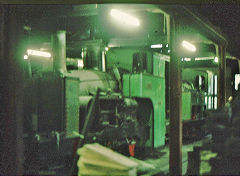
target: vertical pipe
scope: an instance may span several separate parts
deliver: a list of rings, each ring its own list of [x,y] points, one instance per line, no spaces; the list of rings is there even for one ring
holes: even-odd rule
[[[218,108],[222,108],[225,104],[226,100],[226,73],[225,75],[226,71],[226,66],[225,53],[226,47],[223,45],[219,46],[217,47],[219,47],[218,51],[219,59],[219,64],[218,81]]]
[[[105,72],[106,72],[106,62],[105,64],[106,60],[105,53],[106,55],[106,53],[103,49],[102,54],[102,71]]]
[[[181,95],[182,91],[181,86],[181,60],[179,54],[178,47],[179,49],[181,39],[180,38],[180,30],[179,32],[180,27],[178,22],[172,18],[171,19],[171,40],[170,47],[171,45],[170,64],[170,148],[169,171],[170,175],[181,175],[182,173],[182,131],[181,110]]]
[[[53,59],[53,68],[54,72],[61,73],[67,72],[66,71],[66,31],[58,31],[52,35],[52,41]]]

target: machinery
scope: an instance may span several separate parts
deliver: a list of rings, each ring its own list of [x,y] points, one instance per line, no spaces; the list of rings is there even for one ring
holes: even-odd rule
[[[85,143],[97,142],[116,150],[126,155],[130,155],[134,156],[134,152],[127,149],[130,144],[136,144],[136,154],[140,154],[146,148],[155,148],[164,145],[165,141],[165,90],[164,73],[158,71],[154,68],[155,75],[145,73],[147,68],[145,64],[147,62],[146,53],[133,51],[133,67],[134,73],[120,71],[122,65],[115,66],[109,69],[108,73],[101,70],[106,66],[101,64],[102,59],[101,50],[103,45],[102,41],[89,41],[83,44],[87,49],[83,56],[84,69],[76,69],[72,65],[68,71],[65,60],[66,50],[65,31],[57,31],[52,37],[52,42],[53,60],[47,60],[48,69],[43,69],[34,63],[43,56],[28,55],[26,62],[31,68],[31,77],[26,85],[25,108],[25,145],[26,153],[25,168],[28,174],[40,174],[40,172],[55,173],[63,173],[70,168],[79,140]],[[85,129],[87,118],[89,113],[93,115],[91,124]],[[160,64],[164,65],[161,60],[161,54],[153,57]],[[97,100],[93,100],[97,93],[99,94]],[[94,102],[94,108],[91,109],[92,102]],[[84,130],[85,135],[80,133]]]
[[[86,6],[75,7],[68,12],[70,14],[68,20],[61,16],[49,20],[32,23],[32,30],[28,36],[28,44],[24,58],[27,78],[25,86],[24,113],[25,123],[24,121],[25,167],[26,175],[32,174],[37,175],[45,174],[50,175],[66,175],[74,164],[74,159],[76,148],[84,143],[98,142],[126,155],[139,155],[146,151],[153,150],[165,145],[166,128],[167,104],[169,92],[168,85],[169,80],[168,73],[170,47],[168,43],[169,31],[169,16],[152,5],[142,7],[137,5],[132,6],[133,11],[145,20],[140,28],[131,28],[127,31],[119,26],[112,25],[105,19],[109,19],[108,11],[113,18],[121,13],[107,6]],[[183,90],[183,101],[189,100],[183,108],[183,114],[184,120],[201,119],[205,105],[202,100],[202,90],[191,87]],[[42,32],[47,39],[38,40],[38,44],[34,45],[37,34],[41,36]],[[134,27],[139,26],[139,21],[134,18]],[[130,145],[135,145],[135,152],[129,150]],[[56,14],[62,14],[60,6],[57,10]],[[189,81],[186,79],[183,85],[187,85]],[[111,21],[115,24],[118,18]],[[50,20],[58,20],[58,23]]]
[[[206,72],[202,71],[195,71],[191,69],[191,75],[190,72],[187,68],[186,70],[183,70],[183,78],[186,79],[182,81],[182,109],[183,131],[183,137],[184,139],[191,138],[201,137],[204,135],[204,131],[202,129],[204,122],[205,115],[204,113],[207,107],[206,106],[205,98],[207,93],[206,92],[207,83],[208,78],[208,74]]]
[[[137,114],[138,103],[135,99],[124,97],[119,87],[120,82],[115,78],[119,76],[115,70],[115,76],[98,70],[99,66],[98,49],[100,43],[91,43],[89,49],[84,57],[87,61],[84,70],[67,70],[65,61],[66,51],[66,35],[65,31],[57,31],[52,38],[53,49],[52,71],[37,68],[39,65],[33,66],[36,59],[43,59],[42,56],[36,56],[28,55],[27,63],[31,66],[31,77],[26,85],[25,106],[25,125],[24,129],[26,134],[24,140],[26,153],[25,168],[28,174],[40,174],[44,171],[48,173],[62,174],[68,170],[71,166],[79,140],[84,140],[84,143],[98,142],[129,156],[128,145],[138,143],[144,147],[146,140],[140,136]],[[85,123],[90,112],[93,117],[91,125]],[[93,101],[95,102],[93,110],[90,108]],[[94,97],[98,93],[98,99],[94,101]],[[90,49],[95,46],[95,50]],[[80,133],[84,130],[84,135]],[[86,130],[85,125],[89,126]],[[133,151],[130,155],[134,155]]]

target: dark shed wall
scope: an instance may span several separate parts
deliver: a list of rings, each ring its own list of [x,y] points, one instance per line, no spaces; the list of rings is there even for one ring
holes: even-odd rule
[[[17,7],[12,5],[1,5],[0,8],[0,73],[1,77],[0,82],[0,99],[1,103],[0,114],[0,142],[0,175],[21,175],[22,173],[23,146],[22,143],[22,125],[23,85],[23,79],[21,65],[21,52],[19,46],[20,39],[23,32],[23,24],[21,19],[22,15],[18,13]]]

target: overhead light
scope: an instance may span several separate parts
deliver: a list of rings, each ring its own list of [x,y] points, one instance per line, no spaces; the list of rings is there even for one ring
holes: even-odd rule
[[[183,40],[182,42],[182,46],[188,50],[194,52],[196,51],[196,47],[194,45],[187,41]]]
[[[110,13],[112,17],[120,22],[124,25],[134,26],[136,27],[140,25],[140,21],[136,18],[128,14],[118,10],[114,9],[112,9]]]
[[[191,58],[184,58],[184,61],[191,61]]]
[[[27,60],[28,59],[28,55],[24,55],[24,60]]]
[[[195,61],[208,60],[213,60],[214,58],[210,56],[211,57],[197,57],[196,56]]]
[[[28,49],[27,52],[28,55],[38,56],[50,58],[51,57],[51,53],[47,52],[40,51],[36,50]]]
[[[152,47],[150,48],[162,48],[164,46],[161,44],[155,44],[150,46]]]
[[[218,63],[218,57],[215,57],[214,60],[214,62]]]

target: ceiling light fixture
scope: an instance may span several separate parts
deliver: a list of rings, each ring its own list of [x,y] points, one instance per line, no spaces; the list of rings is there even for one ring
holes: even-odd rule
[[[196,51],[196,47],[194,45],[187,41],[183,40],[182,42],[182,46],[188,50],[194,52]]]
[[[117,20],[124,25],[133,26],[138,27],[140,25],[140,21],[136,18],[124,12],[114,9],[112,9],[110,13],[113,18]]]
[[[162,48],[164,46],[161,44],[155,44],[150,46],[152,47],[150,48]]]
[[[36,50],[28,49],[27,52],[28,55],[38,56],[50,58],[51,57],[51,53],[47,52],[40,51]]]

